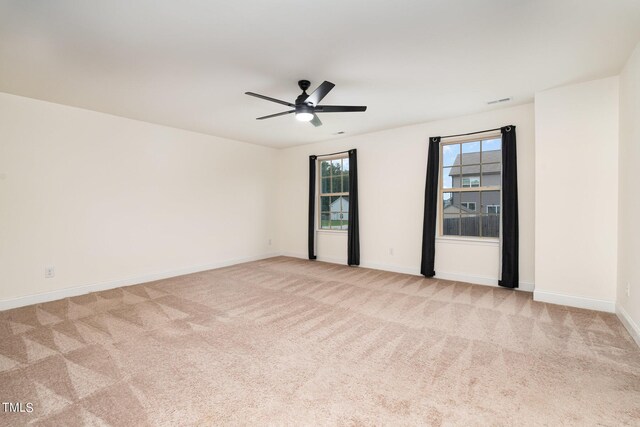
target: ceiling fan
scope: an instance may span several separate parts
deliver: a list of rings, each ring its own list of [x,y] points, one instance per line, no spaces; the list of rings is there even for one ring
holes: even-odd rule
[[[310,86],[309,80],[299,80],[298,85],[303,92],[297,98],[294,104],[288,102],[251,92],[245,92],[245,94],[295,108],[292,110],[256,118],[261,120],[295,113],[297,121],[311,122],[315,127],[323,125],[316,113],[343,112],[364,112],[368,108],[365,106],[348,106],[318,105],[321,100],[332,90],[335,85],[325,80],[312,94],[308,95],[306,91]]]

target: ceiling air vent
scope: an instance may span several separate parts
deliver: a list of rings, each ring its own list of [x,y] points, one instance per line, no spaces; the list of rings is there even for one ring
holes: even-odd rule
[[[509,97],[506,97],[508,98],[505,98],[494,100],[487,102],[488,105],[496,104],[510,101],[513,98]]]

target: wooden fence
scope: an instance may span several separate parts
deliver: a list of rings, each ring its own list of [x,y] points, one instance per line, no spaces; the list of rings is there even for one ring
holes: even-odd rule
[[[467,236],[490,237],[499,237],[500,223],[500,215],[464,215],[460,217],[450,218],[444,218],[443,229],[443,235],[458,235]]]

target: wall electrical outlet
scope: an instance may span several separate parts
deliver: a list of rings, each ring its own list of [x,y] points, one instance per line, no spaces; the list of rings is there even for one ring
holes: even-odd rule
[[[45,278],[51,278],[55,277],[55,267],[51,266],[47,267],[45,267]]]
[[[626,293],[627,297],[630,297],[630,282],[627,282]]]
[[[389,255],[394,255],[394,250],[393,248],[389,248]]]
[[[271,246],[272,244],[272,239],[268,239],[268,245]]]

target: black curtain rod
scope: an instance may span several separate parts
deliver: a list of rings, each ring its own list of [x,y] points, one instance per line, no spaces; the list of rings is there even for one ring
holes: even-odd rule
[[[441,139],[448,138],[465,136],[483,133],[500,130],[502,129],[501,127],[499,128],[491,129],[480,131],[473,132],[461,134],[454,135],[440,136]]]
[[[343,151],[332,153],[320,155],[314,155],[314,157],[325,157],[340,154],[348,153],[352,150],[347,150]]]

